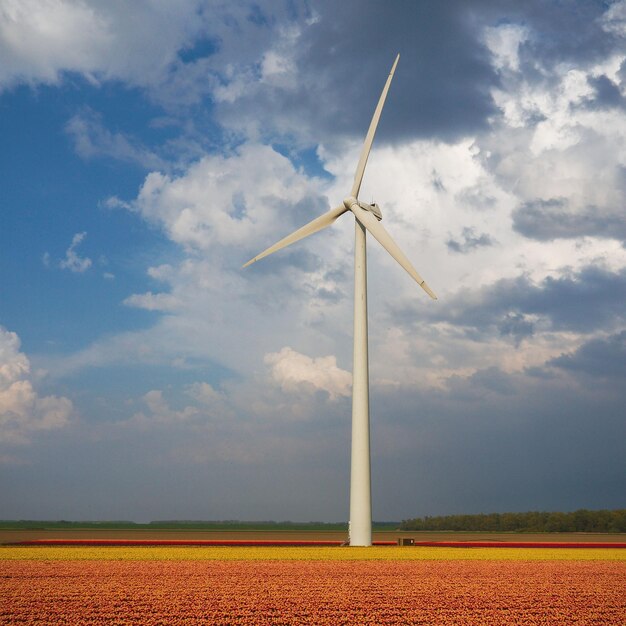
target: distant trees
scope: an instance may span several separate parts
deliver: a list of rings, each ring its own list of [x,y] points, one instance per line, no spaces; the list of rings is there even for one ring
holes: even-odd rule
[[[418,518],[401,521],[400,530],[431,531],[479,531],[502,532],[581,532],[626,533],[626,509],[594,511],[583,509],[572,512],[546,512],[498,513],[467,515],[454,515]]]

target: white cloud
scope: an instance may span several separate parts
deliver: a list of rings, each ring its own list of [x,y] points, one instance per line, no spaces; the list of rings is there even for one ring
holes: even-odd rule
[[[164,293],[158,293],[156,294],[149,292],[142,294],[134,294],[125,299],[122,303],[128,306],[154,311],[171,311],[177,309],[181,302],[175,297],[170,294]]]
[[[479,139],[484,164],[501,187],[509,190],[518,207],[525,205],[543,207],[539,217],[549,217],[549,207],[553,205],[562,215],[561,229],[541,233],[538,222],[535,230],[539,239],[552,240],[568,235],[579,243],[582,236],[623,240],[626,232],[622,208],[626,199],[623,171],[626,164],[626,114],[623,107],[596,105],[593,80],[620,63],[615,59],[577,68],[551,67],[551,82],[531,82],[521,75],[506,77],[504,88],[494,92],[494,97],[503,114],[500,124],[494,125],[489,134]],[[626,260],[619,247],[610,241],[595,241],[592,257],[618,260],[622,265]],[[561,241],[549,241],[549,250],[558,254],[559,248],[568,248],[569,261],[562,259],[563,264],[576,263],[583,256]]]
[[[281,218],[288,224],[293,223],[290,214],[296,204],[304,202],[309,194],[319,203],[319,192],[292,165],[288,160],[267,146],[244,144],[236,154],[225,156],[217,155],[207,156],[189,167],[183,176],[173,177],[153,172],[146,178],[134,206],[146,220],[158,224],[174,242],[186,248],[198,250],[222,249],[261,242],[271,228],[275,233]]]
[[[506,70],[517,71],[519,68],[519,46],[529,37],[529,32],[527,28],[520,25],[512,24],[504,24],[496,27],[486,27],[484,34],[485,43],[494,57],[493,62],[494,67],[499,71]]]
[[[188,406],[181,410],[176,410],[172,409],[164,398],[162,390],[151,390],[143,396],[143,400],[149,409],[148,413],[141,412],[137,413],[131,418],[130,423],[147,425],[155,423],[173,423],[188,420],[198,416],[199,412],[197,408],[192,406]]]
[[[148,411],[135,413],[124,425],[146,426],[150,427],[156,424],[172,426],[184,422],[194,427],[209,428],[217,423],[228,422],[236,413],[236,398],[215,389],[209,382],[198,382],[187,386],[185,390],[184,397],[192,402],[179,409],[172,408],[170,402],[166,399],[162,390],[152,390],[145,394],[141,400],[147,406]]]
[[[62,269],[68,269],[73,272],[78,273],[83,273],[89,269],[92,264],[92,260],[87,257],[81,257],[77,254],[76,249],[86,236],[86,232],[77,233],[73,236],[72,241],[69,247],[66,251],[66,258],[60,261],[59,266]]]
[[[267,354],[263,360],[270,366],[272,379],[285,391],[296,393],[322,391],[327,392],[331,400],[342,396],[346,397],[351,395],[352,379],[351,373],[338,367],[336,357],[332,355],[314,358],[299,353],[288,347],[284,347],[279,352]]]
[[[226,392],[216,390],[209,382],[199,382],[188,386],[186,390],[186,395],[194,400],[202,409],[210,414],[215,418],[222,419],[230,419],[236,414],[232,405],[231,399]]]
[[[96,86],[106,81],[118,81],[147,90],[152,98],[169,108],[196,103],[210,93],[214,102],[231,103],[240,98],[252,84],[284,85],[293,82],[295,74],[288,55],[299,32],[293,25],[274,30],[262,20],[250,19],[253,12],[261,9],[251,0],[233,3],[222,0],[208,4],[202,0],[180,0],[174,3],[156,1],[124,3],[90,0],[4,0],[0,6],[0,91],[22,83],[60,85],[69,74],[78,74]],[[275,23],[290,23],[294,21],[293,8],[278,3],[266,9]],[[96,145],[97,149],[112,148],[125,154],[134,153],[120,136],[113,135]],[[89,137],[79,128],[82,149],[92,151],[93,134]]]
[[[20,351],[20,341],[16,334],[0,327],[0,444],[27,444],[35,432],[62,428],[68,425],[73,411],[72,403],[68,398],[53,396],[40,396],[36,391],[31,380],[30,364],[26,355]]]
[[[125,4],[100,2],[96,0],[5,0],[0,8],[0,50],[3,60],[0,70],[0,88],[21,82],[59,84],[65,72],[78,72],[94,83],[102,79],[119,79],[143,86],[156,86],[164,78],[177,57],[177,51],[197,36],[204,25],[197,11],[199,3],[195,0],[183,0],[175,5],[155,2]]]
[[[626,0],[617,0],[610,5],[601,20],[602,26],[606,31],[626,38]]]
[[[85,2],[71,2],[60,0],[6,0],[0,7],[0,49],[3,61],[0,71],[0,86],[22,81],[38,81],[56,83],[62,70],[78,71],[89,75],[98,69],[98,58],[103,50],[112,44],[111,23]]]

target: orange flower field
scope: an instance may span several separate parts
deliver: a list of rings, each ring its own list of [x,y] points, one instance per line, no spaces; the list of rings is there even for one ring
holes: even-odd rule
[[[271,551],[273,558],[258,558],[263,552],[238,548],[217,550],[181,553],[177,548],[168,553],[163,547],[150,559],[152,548],[137,548],[135,553],[123,549],[103,548],[102,558],[96,560],[97,552],[66,548],[63,560],[55,548],[0,548],[0,624],[334,624],[465,624],[626,625],[626,567],[624,551],[604,551],[604,557],[584,549],[568,559],[538,559],[537,550],[517,550],[517,558],[485,558],[481,548],[474,549],[475,559],[451,549],[420,554],[421,548],[371,549],[327,548],[325,560],[314,559],[315,550],[295,552],[278,548]],[[354,560],[360,551],[375,558]]]

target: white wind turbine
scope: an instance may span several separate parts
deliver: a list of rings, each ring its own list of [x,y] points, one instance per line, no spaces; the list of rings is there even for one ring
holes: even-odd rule
[[[270,247],[246,263],[244,267],[330,225],[340,216],[348,211],[352,212],[355,218],[354,323],[352,427],[349,542],[353,546],[368,546],[372,545],[371,514],[371,490],[369,400],[366,251],[366,230],[370,233],[428,294],[432,299],[437,298],[381,224],[382,216],[378,205],[359,202],[358,196],[365,168],[380,116],[399,58],[398,53],[386,82],[368,130],[357,167],[350,195],[346,197],[341,205],[318,217]]]

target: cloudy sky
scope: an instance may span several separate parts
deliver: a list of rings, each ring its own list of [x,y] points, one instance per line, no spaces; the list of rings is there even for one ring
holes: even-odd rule
[[[401,55],[360,193],[381,206],[385,225],[440,298],[431,301],[373,239],[369,244],[369,267],[373,514],[378,521],[451,513],[625,507],[626,471],[626,1],[423,1],[363,2],[148,0],[2,0],[0,21],[0,519],[204,519],[347,520],[350,440],[353,224],[348,214],[330,228],[243,271],[243,262],[338,202],[348,193],[365,132],[392,61]]]

